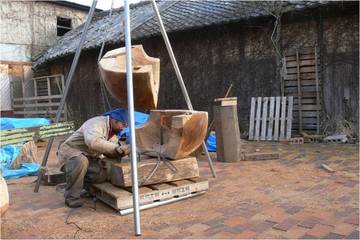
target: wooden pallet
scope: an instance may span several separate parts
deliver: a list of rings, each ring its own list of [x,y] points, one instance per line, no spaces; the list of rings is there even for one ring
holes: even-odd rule
[[[204,193],[208,190],[209,186],[208,180],[200,178],[193,179],[189,179],[166,183],[156,184],[145,186],[139,188],[139,201],[141,206],[144,205],[167,200],[197,193]],[[123,188],[117,187],[108,182],[100,184],[96,184],[91,187],[90,191],[94,196],[110,206],[117,210],[122,210],[129,209],[133,207],[133,199],[132,195],[131,188]]]
[[[294,108],[293,130],[296,130],[300,134],[304,131],[319,134],[320,130],[320,113],[322,108],[321,103],[321,86],[320,71],[321,69],[318,50],[315,46],[315,48],[298,49],[292,52],[287,52],[284,59],[286,64],[286,74],[283,80],[284,82],[282,91],[285,96],[294,96]]]
[[[290,139],[291,135],[292,124],[292,120],[293,96],[287,97],[253,97],[251,100],[250,123],[249,126],[249,140],[264,140],[273,141],[286,140]]]

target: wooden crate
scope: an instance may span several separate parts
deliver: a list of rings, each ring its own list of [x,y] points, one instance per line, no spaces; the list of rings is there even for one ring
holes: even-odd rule
[[[139,188],[139,199],[140,205],[151,204],[149,203],[157,202],[188,195],[195,193],[199,193],[207,191],[209,187],[209,183],[206,179],[198,178],[193,179],[189,179],[166,183],[156,184],[145,186]],[[90,192],[99,199],[110,206],[117,210],[123,210],[128,209],[133,207],[133,199],[132,195],[131,188],[123,188],[117,187],[108,182],[104,182],[106,183],[96,184],[91,187]]]
[[[286,140],[290,139],[291,135],[292,123],[293,101],[293,96],[287,97],[253,97],[251,100],[250,123],[249,126],[249,140],[264,140],[273,141]]]

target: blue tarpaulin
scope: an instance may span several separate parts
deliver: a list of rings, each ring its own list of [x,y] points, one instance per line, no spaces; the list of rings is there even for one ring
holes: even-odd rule
[[[40,165],[36,163],[23,163],[20,169],[10,169],[13,162],[20,153],[20,147],[13,145],[7,145],[0,148],[0,171],[2,171],[2,175],[5,179],[10,178],[18,178],[23,176],[32,175],[36,175],[40,167]],[[50,124],[50,120],[43,118],[0,118],[0,130],[5,130],[19,128],[23,128],[39,126],[48,125]]]
[[[17,128],[21,128],[34,127],[36,126],[49,125],[51,121],[45,118],[0,118],[0,130],[5,130]]]
[[[2,174],[2,176],[6,179],[10,179],[19,178],[25,176],[32,176],[37,175],[38,172],[40,168],[40,165],[37,163],[22,163],[20,169],[6,169]]]
[[[141,112],[135,112],[135,127],[138,127],[144,124],[149,118],[149,114],[148,114]],[[207,145],[209,153],[210,152],[216,152],[216,138],[214,134],[211,134],[207,140]],[[119,137],[124,135],[124,133],[126,137],[129,138],[129,128],[125,128],[119,135]],[[116,109],[112,111],[110,112],[115,112],[118,110]]]

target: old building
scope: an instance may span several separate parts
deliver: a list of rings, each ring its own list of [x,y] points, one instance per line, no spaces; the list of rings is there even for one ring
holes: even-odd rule
[[[238,97],[239,120],[242,132],[246,132],[248,127],[251,96],[279,96],[286,94],[287,84],[283,67],[287,67],[285,59],[295,51],[306,53],[310,49],[317,52],[317,80],[320,88],[315,93],[314,86],[299,86],[310,89],[310,96],[318,96],[320,103],[314,109],[320,113],[319,126],[322,133],[344,132],[357,135],[358,129],[359,108],[358,104],[359,86],[358,58],[359,52],[359,2],[284,2],[279,5],[269,2],[217,1],[159,1],[159,8],[182,73],[195,109],[209,111],[211,117],[213,99],[224,95],[230,83],[234,84],[232,95]],[[90,117],[100,113],[106,109],[100,89],[100,79],[97,67],[97,59],[102,41],[106,41],[106,50],[124,46],[122,18],[124,10],[118,9],[110,18],[105,11],[97,15],[91,24],[74,80],[67,100],[69,115],[79,123]],[[144,2],[131,6],[133,44],[142,44],[149,55],[161,59],[161,80],[159,102],[159,108],[182,108],[186,107],[164,44],[150,3]],[[47,74],[67,74],[82,30],[82,25],[62,38],[37,59],[36,68]],[[309,130],[316,130],[316,120],[307,117],[304,122],[309,121]],[[116,102],[111,103],[116,107]],[[303,102],[315,100],[309,99]],[[277,16],[279,21],[275,22]]]
[[[26,95],[27,89],[31,83],[27,84],[32,77],[32,70],[31,70],[33,58],[57,42],[57,40],[67,32],[77,27],[84,22],[90,7],[63,1],[6,1],[0,2],[0,60],[1,112],[3,116],[12,113],[10,83],[12,81],[20,81],[19,85],[22,85],[22,95]]]

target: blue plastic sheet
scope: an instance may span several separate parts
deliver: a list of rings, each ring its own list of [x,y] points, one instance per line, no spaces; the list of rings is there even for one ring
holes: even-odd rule
[[[19,178],[25,176],[32,176],[37,175],[40,168],[40,165],[36,163],[25,163],[21,164],[21,169],[6,169],[3,171],[2,176],[6,179],[12,179]]]
[[[49,125],[51,121],[45,118],[0,118],[0,130],[5,130],[17,128],[21,128],[34,127],[36,126]]]
[[[16,146],[12,145],[8,145],[0,148],[0,170],[4,171],[6,169],[10,169],[13,162],[19,154],[20,152],[20,148]]]
[[[10,169],[13,162],[20,153],[20,147],[12,145],[7,145],[0,148],[0,171],[3,171],[2,175],[5,179],[10,178],[18,178],[23,176],[32,175],[36,175],[40,167],[40,165],[36,163],[23,163],[21,169]],[[50,124],[50,120],[43,118],[0,118],[0,130],[5,130],[19,128],[23,128],[39,126],[48,125]]]
[[[207,140],[207,147],[209,152],[216,152],[216,138],[215,134],[210,134]]]

